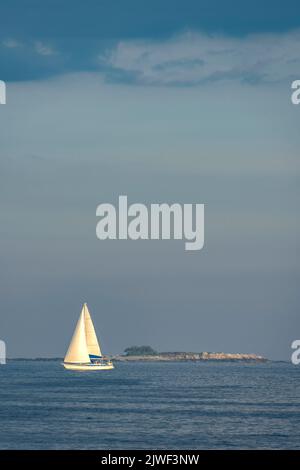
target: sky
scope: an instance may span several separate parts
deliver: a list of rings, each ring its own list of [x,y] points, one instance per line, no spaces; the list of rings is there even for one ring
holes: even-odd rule
[[[0,105],[0,300],[0,338],[6,341],[9,357],[63,357],[84,301],[88,304],[105,353],[118,353],[132,345],[148,344],[160,351],[216,351],[257,353],[276,360],[290,360],[292,341],[300,337],[299,298],[299,186],[300,107],[291,104],[291,82],[300,78],[300,5],[295,1],[244,1],[94,1],[58,1],[2,0],[0,23],[0,78],[7,84],[7,105]],[[116,204],[121,194],[126,194],[130,203],[205,203],[205,246],[200,252],[185,252],[183,241],[99,241],[96,237],[96,207],[103,202]]]

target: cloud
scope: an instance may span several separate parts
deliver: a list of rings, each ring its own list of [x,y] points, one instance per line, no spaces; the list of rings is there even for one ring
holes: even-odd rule
[[[34,41],[33,43],[31,42],[24,42],[26,43],[20,42],[20,41],[13,38],[8,38],[2,41],[2,46],[8,49],[18,49],[23,48],[28,52],[32,52],[32,51],[42,56],[51,56],[57,54],[57,51],[52,47],[48,44],[46,44],[43,42],[39,40]]]
[[[34,44],[34,48],[36,52],[40,55],[44,56],[48,56],[55,55],[56,53],[56,52],[51,46],[47,45],[40,41],[36,41]]]
[[[23,44],[19,41],[16,40],[12,38],[9,38],[2,41],[2,44],[4,47],[12,49],[22,47]]]
[[[39,38],[22,42],[15,38],[2,38],[2,50],[6,49],[2,63],[11,70],[12,59],[15,69],[15,74],[19,81],[24,75],[24,57],[30,64],[31,78],[63,73],[67,70],[72,72],[87,71],[101,72],[107,82],[118,83],[126,83],[151,86],[194,86],[210,83],[244,83],[260,85],[291,81],[299,78],[300,62],[300,29],[294,32],[266,34],[254,34],[243,37],[233,37],[228,35],[212,34],[211,35],[195,31],[178,34],[163,40],[146,39],[134,40],[121,40],[110,47],[103,43],[95,56],[94,50],[95,44],[84,40],[79,48],[74,45],[70,48],[56,39],[55,46],[50,42]],[[7,62],[7,51],[12,55]],[[51,60],[52,57],[59,60]],[[43,69],[47,64],[47,70]]]
[[[154,85],[195,85],[207,82],[226,81],[235,81],[251,83],[272,83],[298,76],[300,64],[300,31],[281,34],[268,34],[252,35],[242,38],[236,38],[218,35],[209,35],[197,32],[188,32],[163,41],[120,41],[116,46],[99,57],[100,63],[108,69],[112,77],[124,76],[139,84]]]

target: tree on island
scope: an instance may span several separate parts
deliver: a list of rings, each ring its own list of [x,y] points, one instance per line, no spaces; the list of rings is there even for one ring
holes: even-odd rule
[[[125,355],[130,356],[136,356],[153,355],[157,355],[158,353],[152,347],[148,346],[133,346],[126,348],[124,351]]]

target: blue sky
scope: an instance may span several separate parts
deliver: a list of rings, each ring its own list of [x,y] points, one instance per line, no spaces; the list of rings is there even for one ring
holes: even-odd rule
[[[299,3],[295,0],[286,1],[283,8],[281,0],[251,1],[229,0],[222,2],[218,0],[189,0],[185,1],[157,0],[150,2],[135,0],[122,1],[90,0],[86,3],[76,0],[69,1],[49,0],[40,1],[34,0],[4,0],[1,2],[0,35],[2,46],[0,50],[0,58],[2,79],[9,80],[35,79],[61,73],[84,71],[97,71],[105,69],[105,64],[99,62],[96,58],[121,40],[135,40],[139,39],[161,41],[187,31],[200,31],[205,34],[227,35],[238,39],[250,34],[287,32],[299,28]],[[131,80],[129,75],[113,74],[114,79]]]
[[[2,306],[0,336],[6,341],[10,356],[56,356],[64,354],[82,302],[87,301],[107,352],[119,352],[131,344],[149,344],[160,350],[217,350],[261,353],[274,359],[289,359],[291,342],[300,334],[299,305],[299,118],[300,107],[291,105],[291,81],[300,78],[300,8],[296,2],[243,2],[239,1],[61,2],[2,1],[0,21],[0,79],[7,81],[7,104],[0,107],[1,275],[0,293]],[[198,253],[185,253],[181,242],[100,242],[95,235],[97,205],[102,202],[116,202],[119,194],[127,194],[130,202],[197,202],[206,204],[206,236],[204,249]]]

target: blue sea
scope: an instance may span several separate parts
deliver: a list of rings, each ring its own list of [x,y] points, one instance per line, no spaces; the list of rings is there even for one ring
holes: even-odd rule
[[[0,367],[0,449],[7,449],[226,449],[300,449],[300,367],[281,362],[253,363],[216,362],[116,363],[114,371],[88,372],[65,371],[58,361],[11,361]]]

